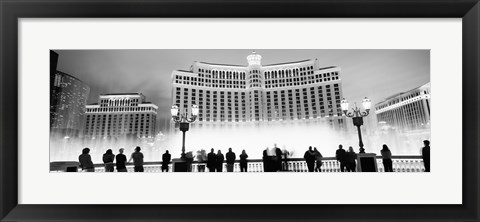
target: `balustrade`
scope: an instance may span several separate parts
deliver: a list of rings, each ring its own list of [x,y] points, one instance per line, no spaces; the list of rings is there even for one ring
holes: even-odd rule
[[[423,172],[424,170],[423,161],[421,156],[392,156],[393,170],[395,172]],[[286,163],[282,161],[282,171],[291,172],[308,172],[307,164],[303,158],[290,158]],[[323,158],[321,170],[323,172],[340,172],[340,163],[333,157]],[[247,167],[247,172],[264,172],[263,163],[261,159],[248,160]],[[161,172],[161,162],[144,162],[144,172],[151,173],[157,173]],[[205,172],[209,172],[209,171],[205,163],[199,163],[195,161],[192,164],[192,172],[199,172],[198,166],[202,165],[205,166]],[[377,156],[377,160],[378,172],[384,172],[383,161],[381,156]],[[51,168],[51,172],[61,172],[66,170],[59,167],[59,163],[51,163],[55,166],[55,170]],[[95,172],[105,172],[103,164],[95,164]],[[239,161],[236,161],[234,165],[234,172],[241,172]],[[131,164],[127,164],[127,172],[134,172],[134,166]],[[226,162],[223,165],[223,172],[226,172]],[[169,172],[172,172],[172,164],[169,164]],[[68,165],[72,165],[70,161]]]

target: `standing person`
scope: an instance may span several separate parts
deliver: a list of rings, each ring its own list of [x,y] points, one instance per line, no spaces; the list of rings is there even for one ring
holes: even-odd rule
[[[232,148],[229,148],[229,152],[226,153],[227,172],[233,172],[235,160],[236,158],[236,156],[234,152],[232,152]]]
[[[122,153],[124,153],[124,148],[120,148],[119,150],[119,154],[117,155],[116,156],[116,164],[117,172],[127,172],[126,164],[127,160],[126,156]]]
[[[114,172],[114,163],[115,155],[113,153],[111,149],[108,149],[104,155],[103,153],[103,158],[102,158],[105,165],[105,172]]]
[[[424,140],[423,143],[424,143],[424,147],[422,149],[422,156],[424,164],[425,170],[425,172],[430,172],[430,141],[428,140]]]
[[[384,167],[385,172],[393,172],[392,161],[391,156],[392,158],[392,156],[391,152],[386,144],[383,144],[383,147],[381,151],[382,159]]]
[[[306,151],[304,155],[304,157],[306,161],[308,169],[308,172],[314,172],[315,158],[315,154],[311,146],[309,146],[309,150]]]
[[[222,172],[223,170],[223,166],[224,156],[221,152],[221,150],[218,150],[218,152],[216,156],[216,172]]]
[[[247,164],[248,166],[247,161],[248,155],[247,155],[245,150],[242,150],[242,152],[240,156],[239,155],[240,159],[240,166],[241,172],[248,172],[247,169]]]
[[[340,164],[340,168],[341,172],[344,172],[346,167],[346,163],[345,152],[346,154],[345,150],[344,150],[342,145],[340,143],[339,148],[336,152],[336,158],[338,162],[339,160]]]
[[[89,155],[90,149],[88,148],[84,148],[81,155],[79,155],[79,159],[80,167],[86,172],[95,172],[94,166],[92,160],[91,161],[91,156]]]
[[[171,160],[171,155],[167,149],[166,151],[162,156],[162,168],[161,166],[162,172],[166,171],[167,173],[169,169],[169,165]]]
[[[268,156],[269,148],[267,147],[263,152],[262,160],[263,162],[263,171],[266,172],[271,172],[270,163],[270,157]]]
[[[321,153],[318,151],[316,147],[314,147],[314,154],[316,162],[315,170],[313,171],[317,172],[321,172],[322,161],[323,157]]]
[[[346,166],[347,172],[356,172],[356,161],[357,155],[354,151],[353,147],[351,146],[350,145],[348,152],[345,153],[346,162]]]
[[[209,170],[209,172],[215,172],[216,166],[216,154],[214,153],[214,149],[212,148],[210,153],[207,156],[207,167]]]
[[[281,149],[277,147],[277,144],[274,144],[274,151],[276,158],[274,159],[274,163],[275,167],[274,171],[281,171],[282,169],[282,153]]]
[[[143,161],[144,156],[143,155],[140,151],[141,149],[138,145],[135,149],[135,152],[131,154],[131,157],[128,162],[132,162],[131,161],[133,158],[134,166],[134,172],[144,172]]]

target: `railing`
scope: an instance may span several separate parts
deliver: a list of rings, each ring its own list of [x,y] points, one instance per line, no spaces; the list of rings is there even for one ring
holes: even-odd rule
[[[393,168],[393,172],[423,172],[424,168],[423,161],[421,156],[392,156]],[[282,160],[282,171],[291,172],[308,172],[307,164],[303,158],[291,158],[286,161]],[[321,170],[323,172],[341,172],[340,167],[340,163],[333,157],[323,158]],[[263,163],[261,159],[248,160],[247,167],[247,172],[264,172]],[[161,168],[162,162],[144,162],[144,172],[151,173],[157,173],[162,172]],[[192,164],[192,172],[199,172],[199,165],[204,165],[205,172],[209,172],[205,163],[199,163],[195,161]],[[381,156],[377,156],[377,160],[378,172],[384,172],[383,162]],[[51,172],[60,172],[65,170],[58,166],[59,164],[51,163]],[[94,164],[95,168],[95,172],[105,172],[104,164]],[[236,161],[234,165],[234,172],[241,172],[239,161]],[[127,165],[127,172],[134,172],[134,167],[131,163]],[[169,164],[169,168],[168,172],[172,172],[172,164]],[[223,165],[223,172],[226,172],[226,162]],[[54,169],[52,169],[52,165],[56,165]],[[68,163],[71,165],[72,161]]]

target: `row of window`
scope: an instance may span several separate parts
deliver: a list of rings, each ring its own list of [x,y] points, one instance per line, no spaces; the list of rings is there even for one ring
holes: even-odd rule
[[[413,103],[408,104],[404,106],[378,114],[377,113],[377,117],[378,121],[383,121],[390,125],[398,127],[401,129],[406,128],[413,128],[422,126],[430,122],[430,116],[429,118],[430,112],[429,107],[428,100],[426,100],[426,108],[421,100]]]
[[[285,87],[290,86],[297,86],[311,84],[340,80],[337,72],[331,74],[329,73],[312,75],[303,77],[290,77],[277,79],[267,80],[265,82],[265,88]],[[208,87],[221,88],[244,89],[246,88],[246,81],[228,80],[214,80],[199,78],[193,77],[191,81],[189,77],[187,77],[188,79],[177,78],[174,83],[180,84],[197,86]],[[249,85],[251,87],[262,87],[262,82],[260,76],[255,74],[250,78]]]
[[[153,107],[108,107],[110,108],[105,107],[97,108],[99,107],[89,108],[87,106],[86,111],[88,113],[109,112],[155,112],[156,114],[157,110],[157,109]]]
[[[139,102],[139,99],[120,99],[116,100],[106,99],[101,99],[100,101],[100,105],[101,107],[114,106],[137,106]]]

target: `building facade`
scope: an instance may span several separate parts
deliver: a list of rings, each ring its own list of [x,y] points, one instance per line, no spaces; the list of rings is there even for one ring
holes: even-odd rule
[[[98,138],[103,139],[111,139],[130,138],[134,139],[139,138],[150,138],[155,136],[156,130],[156,119],[158,106],[146,101],[144,95],[140,93],[121,93],[117,94],[106,94],[100,95],[98,104],[86,105],[86,115],[84,132],[84,136],[88,139],[94,139]]]
[[[218,64],[202,62],[194,62],[190,70],[177,70],[172,72],[172,103],[190,114],[192,105],[199,105],[199,114],[193,127],[206,126],[224,126],[281,122],[326,122],[333,127],[344,128],[345,120],[340,107],[340,101],[342,97],[342,90],[340,74],[340,67],[319,67],[318,60],[307,60],[267,65],[261,65],[262,56],[254,52],[247,57],[248,66],[242,65]]]
[[[428,128],[430,124],[430,83],[426,84],[406,92],[405,92],[394,95],[375,105],[375,112],[378,122],[389,126],[399,130],[413,130],[417,129]]]
[[[50,76],[50,131],[52,137],[73,138],[81,136],[81,134],[83,127],[83,120],[85,112],[85,108],[90,90],[89,86],[84,83],[80,80],[68,74],[59,71],[55,71]]]

